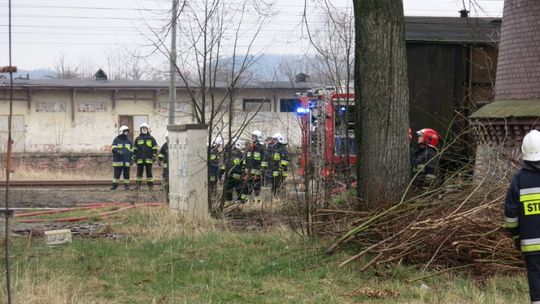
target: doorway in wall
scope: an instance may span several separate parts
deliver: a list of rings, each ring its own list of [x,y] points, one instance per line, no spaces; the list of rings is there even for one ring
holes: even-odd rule
[[[119,126],[125,125],[129,127],[130,131],[130,140],[133,141],[134,137],[138,136],[139,132],[139,126],[143,123],[148,123],[148,115],[119,115]]]
[[[12,128],[13,152],[25,152],[25,137],[24,139],[25,132],[24,115],[12,115]],[[7,151],[8,127],[8,115],[0,115],[0,153],[4,153]]]

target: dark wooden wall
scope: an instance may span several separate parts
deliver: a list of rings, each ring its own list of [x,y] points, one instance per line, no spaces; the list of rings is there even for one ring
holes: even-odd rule
[[[408,43],[407,48],[408,70],[410,97],[410,115],[411,127],[415,130],[429,127],[435,129],[444,135],[454,119],[454,110],[465,100],[466,93],[464,85],[467,80],[467,49],[461,45]]]
[[[476,45],[433,43],[407,43],[408,72],[410,96],[410,124],[414,131],[424,128],[432,128],[440,132],[442,137],[450,141],[457,135],[462,133],[469,126],[467,117],[481,106],[493,100],[497,51],[495,45]],[[459,159],[465,161],[474,156],[474,139],[472,135],[460,135],[459,140],[448,153],[449,162]]]

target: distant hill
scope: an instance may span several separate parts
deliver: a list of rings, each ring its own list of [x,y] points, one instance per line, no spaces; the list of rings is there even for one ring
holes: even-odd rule
[[[31,79],[40,79],[47,78],[47,76],[51,76],[55,74],[54,70],[46,68],[42,68],[40,69],[33,69],[31,70],[19,69],[17,73],[14,74],[14,78],[25,78],[29,77]]]
[[[251,68],[252,71],[260,78],[268,80],[284,81],[288,80],[288,76],[280,66],[284,62],[293,63],[298,68],[298,64],[305,61],[305,57],[300,55],[288,54],[281,55],[275,54],[264,54],[255,62]],[[29,70],[25,69],[21,69],[13,75],[16,78],[20,77],[25,79],[28,75],[30,79],[40,79],[47,78],[55,74],[55,70],[48,68],[41,68],[39,69],[33,69]],[[294,71],[297,72],[309,72],[307,71]]]
[[[288,54],[284,55],[268,54],[264,54],[253,64],[252,69],[256,74],[268,79],[272,79],[280,81],[285,81],[289,79],[285,72],[281,67],[283,62],[299,62],[304,60],[304,56],[298,55]]]

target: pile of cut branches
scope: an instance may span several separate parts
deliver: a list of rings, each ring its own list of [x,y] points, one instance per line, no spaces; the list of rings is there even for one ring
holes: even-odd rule
[[[353,243],[355,248],[360,248],[359,252],[341,263],[341,267],[363,256],[371,259],[362,269],[375,265],[404,262],[417,265],[423,269],[445,271],[451,269],[468,268],[473,269],[475,273],[482,276],[497,273],[514,271],[524,266],[520,253],[513,248],[513,243],[507,234],[504,227],[503,203],[508,185],[503,182],[494,183],[491,180],[488,184],[485,180],[475,185],[466,185],[462,183],[452,186],[446,185],[439,189],[425,192],[418,196],[405,200],[398,204],[384,207],[372,212],[363,212],[342,210],[320,209],[315,214],[314,230],[321,234],[333,234],[335,238],[326,251],[330,254],[347,243]]]

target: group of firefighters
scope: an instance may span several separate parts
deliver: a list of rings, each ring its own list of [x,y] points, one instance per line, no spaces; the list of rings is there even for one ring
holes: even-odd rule
[[[262,131],[256,130],[251,133],[250,142],[235,138],[224,147],[222,137],[217,137],[212,140],[208,161],[210,189],[214,194],[217,190],[217,182],[223,179],[226,185],[225,195],[227,200],[233,200],[233,194],[236,193],[236,198],[241,202],[245,202],[250,195],[258,199],[262,185],[271,186],[272,194],[277,194],[280,190],[286,177],[289,166],[289,158],[286,139],[281,133],[277,133],[263,141]],[[143,174],[146,170],[146,181],[149,189],[153,189],[154,180],[152,169],[154,162],[158,161],[163,168],[163,179],[167,185],[168,179],[168,133],[166,137],[166,141],[160,149],[155,138],[150,133],[150,127],[145,122],[139,127],[140,133],[132,143],[129,136],[129,127],[121,126],[112,144],[113,168],[113,178],[111,190],[117,189],[120,183],[120,176],[124,177],[124,188],[129,191],[130,175],[130,165],[137,164],[136,189],[140,189],[143,181]]]
[[[236,193],[236,197],[241,203],[245,203],[250,195],[259,200],[261,186],[270,186],[274,195],[279,193],[288,174],[289,166],[289,157],[286,138],[281,133],[277,133],[263,141],[263,135],[261,131],[256,130],[251,133],[249,142],[239,139],[234,139],[223,147],[223,140],[219,137],[213,139],[209,159],[209,168],[210,190],[215,193],[218,181],[223,178],[225,183],[225,200],[232,201],[234,193]]]
[[[130,171],[131,165],[136,164],[137,168],[136,189],[140,189],[143,180],[142,176],[146,169],[146,179],[148,187],[152,190],[154,182],[152,170],[153,164],[157,158],[158,152],[162,153],[167,150],[167,144],[163,145],[161,151],[158,151],[158,145],[156,140],[150,133],[150,126],[144,122],[140,126],[140,133],[135,139],[133,144],[129,138],[130,128],[124,125],[119,128],[119,135],[114,139],[112,144],[113,166],[113,178],[111,190],[118,189],[120,178],[123,174],[124,182],[124,188],[129,191],[130,175]]]
[[[289,158],[286,138],[278,132],[264,141],[262,131],[256,130],[251,133],[250,141],[234,138],[231,143],[224,145],[221,137],[214,138],[210,148],[208,164],[209,172],[209,186],[211,191],[216,192],[218,181],[223,179],[226,184],[226,198],[231,201],[234,192],[241,202],[245,202],[249,195],[259,198],[261,186],[266,185],[271,186],[273,195],[279,192],[286,177],[289,166]],[[124,179],[124,188],[129,190],[130,174],[130,168],[133,163],[137,165],[136,189],[140,189],[143,181],[143,174],[146,170],[146,181],[149,188],[153,188],[154,181],[152,169],[154,162],[158,161],[163,168],[163,180],[168,182],[168,147],[167,140],[160,150],[156,140],[151,134],[148,124],[144,123],[139,127],[140,133],[132,143],[129,137],[130,129],[126,126],[119,127],[119,134],[112,143],[112,148],[114,175],[111,190],[117,189],[122,175]],[[415,185],[423,187],[432,183],[435,179],[435,174],[438,166],[437,147],[440,137],[438,132],[429,128],[416,131],[417,141],[413,141],[413,132],[409,129],[411,167]]]

